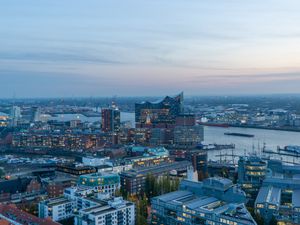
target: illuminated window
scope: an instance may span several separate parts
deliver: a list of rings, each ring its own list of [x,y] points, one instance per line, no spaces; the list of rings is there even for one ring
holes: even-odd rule
[[[259,208],[264,208],[264,205],[262,204],[257,204],[256,207]]]

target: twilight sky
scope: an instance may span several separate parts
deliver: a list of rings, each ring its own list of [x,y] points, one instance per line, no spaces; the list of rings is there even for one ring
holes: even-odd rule
[[[189,95],[249,94],[278,93],[300,93],[300,0],[253,0],[249,1],[237,0],[3,0],[0,4],[0,97],[50,97],[132,95],[153,95],[176,94],[182,90]]]

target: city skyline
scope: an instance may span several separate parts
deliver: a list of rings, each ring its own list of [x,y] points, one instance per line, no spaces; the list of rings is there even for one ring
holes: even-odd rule
[[[229,1],[211,1],[207,2],[191,1],[187,4],[183,0],[168,1],[164,0],[146,1],[74,1],[47,1],[39,2],[31,0],[19,5],[16,1],[2,2],[0,9],[0,79],[0,97],[47,97],[108,96],[116,94],[122,96],[147,96],[177,93],[182,90],[188,95],[197,95],[299,93],[300,77],[300,21],[300,3],[294,0],[284,1],[275,0],[243,2],[235,0]]]

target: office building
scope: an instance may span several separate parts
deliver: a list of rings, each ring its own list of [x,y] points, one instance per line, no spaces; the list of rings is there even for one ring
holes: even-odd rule
[[[94,174],[89,174],[81,175],[78,180],[77,184],[81,186],[91,187],[94,188],[95,193],[96,192],[107,193],[110,195],[114,195],[115,191],[120,188],[120,178],[118,174],[108,173],[92,173]]]
[[[250,201],[249,204],[254,203],[255,200],[257,196],[259,190],[266,175],[267,169],[267,163],[260,158],[256,156],[252,156],[246,157],[247,156],[243,157],[240,157],[239,161],[238,162],[238,182],[246,193]]]
[[[102,131],[105,132],[118,132],[120,129],[120,112],[117,108],[111,107],[109,108],[105,108],[101,110],[102,122]]]
[[[300,166],[286,165],[280,161],[274,160],[270,160],[268,163],[268,172],[266,177],[260,189],[254,205],[256,212],[259,213],[264,220],[265,224],[267,224],[273,219],[277,220],[280,224],[300,224]]]
[[[183,180],[181,183],[178,191],[173,192],[156,197],[151,199],[152,210],[151,219],[151,224],[158,224],[171,225],[175,224],[188,225],[197,225],[201,224],[218,225],[228,224],[231,225],[256,225],[256,223],[249,212],[247,210],[244,204],[246,201],[246,194],[236,186],[228,179],[214,177],[216,178],[208,178],[202,182],[198,182]]]
[[[134,167],[151,166],[156,165],[167,162],[171,162],[175,161],[170,158],[169,152],[166,148],[162,147],[153,148],[138,146],[134,146],[129,149],[128,152],[131,156],[127,158],[124,159],[126,163],[127,164],[131,165]]]
[[[199,126],[176,126],[174,129],[174,144],[176,147],[187,148],[193,148],[200,144],[204,139],[204,130],[203,126],[197,125]]]
[[[59,172],[64,175],[68,175],[72,176],[76,178],[81,175],[93,173],[96,173],[97,171],[97,169],[95,167],[82,165],[72,164],[60,164],[56,166],[56,170]]]
[[[164,163],[158,165],[145,167],[141,167],[120,173],[121,183],[122,188],[128,193],[132,195],[135,195],[140,194],[145,190],[146,178],[148,174],[150,174],[157,177],[158,179],[161,175],[162,176],[170,174],[171,171],[176,173],[178,177],[186,177],[187,169],[187,168],[191,166],[191,163],[187,161],[182,161],[178,162]]]

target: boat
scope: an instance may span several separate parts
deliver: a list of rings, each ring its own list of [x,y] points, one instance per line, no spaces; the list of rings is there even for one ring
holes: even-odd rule
[[[204,150],[220,150],[231,149],[235,149],[235,145],[233,144],[210,144],[206,145],[204,144],[200,144],[196,147],[199,149]]]
[[[280,151],[282,151],[294,153],[300,154],[300,146],[294,145],[288,145],[290,146],[286,146],[283,148],[279,148]]]
[[[230,133],[227,132],[223,134],[225,135],[238,136],[242,137],[246,137],[251,138],[255,136],[256,135],[251,134],[239,133]]]

